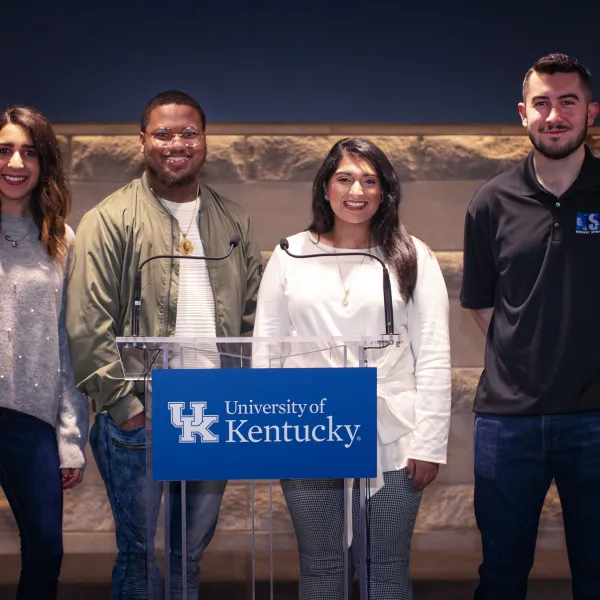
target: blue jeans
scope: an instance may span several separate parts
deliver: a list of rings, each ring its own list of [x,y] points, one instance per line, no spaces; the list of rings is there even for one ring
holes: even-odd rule
[[[483,544],[483,561],[479,570],[480,582],[475,594],[475,600],[521,600],[526,598],[528,576],[533,564],[539,521],[545,497],[554,478],[562,506],[568,555],[571,569],[574,600],[600,600],[600,412],[576,414],[539,416],[499,416],[478,414],[475,419],[474,453],[475,459],[475,513]]]
[[[160,574],[156,561],[154,543],[161,500],[163,484],[146,478],[146,426],[131,430],[121,430],[106,413],[101,413],[96,418],[90,434],[90,445],[105,485],[114,516],[118,552],[112,575],[112,600],[157,600],[162,597]],[[182,597],[181,485],[170,483],[171,524],[170,529],[170,551],[171,599],[176,600],[198,600],[199,562],[214,533],[226,481],[187,482],[186,519],[187,547],[187,598]]]
[[[13,513],[20,533],[22,567],[16,600],[52,600],[56,599],[63,554],[62,523],[63,495],[55,428],[45,422],[32,416],[5,408],[0,408],[0,482]]]

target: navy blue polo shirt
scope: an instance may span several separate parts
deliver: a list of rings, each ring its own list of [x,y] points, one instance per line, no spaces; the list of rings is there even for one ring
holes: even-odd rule
[[[474,406],[475,412],[509,415],[573,413],[600,410],[600,160],[586,147],[584,163],[574,184],[559,198],[544,189],[535,176],[532,152],[524,163],[499,175],[480,188],[468,208],[465,227],[463,279],[460,304],[467,309],[494,308],[485,350],[485,368],[479,383]]]

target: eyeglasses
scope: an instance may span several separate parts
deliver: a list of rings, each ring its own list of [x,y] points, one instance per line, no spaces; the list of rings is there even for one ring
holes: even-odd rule
[[[150,133],[146,132],[157,146],[161,148],[167,147],[173,144],[177,137],[179,137],[182,144],[191,148],[196,147],[201,144],[204,139],[205,134],[193,127],[188,127],[180,133],[174,133],[168,128],[160,128]]]

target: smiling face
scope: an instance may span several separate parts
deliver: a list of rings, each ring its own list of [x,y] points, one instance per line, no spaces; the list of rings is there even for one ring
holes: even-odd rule
[[[588,132],[588,127],[592,125],[598,113],[598,104],[588,100],[580,76],[576,73],[557,73],[553,74],[539,73],[534,71],[527,82],[524,101],[518,107],[524,125],[535,148],[548,159],[558,160],[568,157],[582,145]]]
[[[146,130],[140,134],[141,148],[150,177],[156,179],[167,188],[180,187],[185,187],[196,181],[206,158],[206,145],[200,113],[193,107],[184,105],[168,104],[156,107],[152,110]],[[195,146],[187,145],[188,137],[192,132],[196,132]],[[162,137],[172,137],[170,145],[163,145]]]
[[[18,125],[8,123],[0,131],[0,197],[3,207],[8,208],[5,203],[12,203],[28,207],[32,192],[39,182],[40,174],[40,162],[31,137],[25,129]]]
[[[371,163],[361,158],[350,155],[346,155],[340,162],[337,168],[327,184],[327,197],[336,219],[351,224],[361,224],[368,225],[381,204],[382,189],[379,176]]]

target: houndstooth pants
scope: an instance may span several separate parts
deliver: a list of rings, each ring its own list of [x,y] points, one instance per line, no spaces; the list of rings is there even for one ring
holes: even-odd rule
[[[290,479],[281,481],[282,488],[292,519],[297,539],[300,558],[300,600],[344,600],[344,557],[343,553],[344,503],[343,479]],[[410,544],[422,493],[410,490],[411,483],[406,469],[384,473],[385,486],[367,501],[367,600],[412,600],[412,589],[409,571]],[[361,542],[359,534],[359,516],[360,500],[358,479],[354,483],[352,504],[353,522],[353,538],[348,562],[349,568],[349,584],[359,566],[359,546]]]

